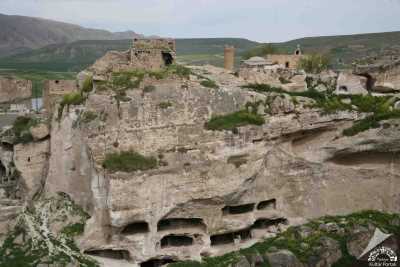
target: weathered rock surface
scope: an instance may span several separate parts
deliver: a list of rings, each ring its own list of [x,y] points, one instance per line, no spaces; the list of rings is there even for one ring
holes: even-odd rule
[[[30,128],[30,132],[32,136],[35,141],[41,140],[49,136],[50,132],[48,124],[44,123],[40,123]]]
[[[367,78],[347,72],[341,72],[338,77],[336,93],[345,95],[348,94],[368,94],[367,85]]]

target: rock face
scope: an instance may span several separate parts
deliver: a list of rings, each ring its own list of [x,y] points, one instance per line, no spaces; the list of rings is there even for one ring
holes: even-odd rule
[[[3,103],[13,102],[29,98],[32,94],[32,82],[27,80],[23,80],[7,79],[1,78],[0,81],[0,104]]]
[[[50,150],[49,145],[49,140],[44,140],[44,141],[26,144],[19,144],[14,146],[14,163],[16,167],[20,174],[20,182],[22,186],[24,193],[22,194],[26,200],[30,200],[42,187],[42,185],[45,181],[46,174],[48,165],[48,154]]]
[[[396,189],[400,186],[398,175],[399,164],[393,154],[400,151],[397,121],[389,122],[391,126],[367,131],[353,137],[343,137],[341,131],[359,117],[355,113],[344,112],[323,116],[316,110],[284,101],[274,104],[273,116],[265,115],[265,125],[239,127],[237,132],[205,130],[204,125],[212,116],[231,113],[245,108],[246,103],[266,102],[268,95],[242,90],[243,80],[218,69],[196,69],[193,80],[176,77],[159,80],[148,77],[144,79],[138,89],[128,90],[123,101],[116,100],[112,90],[97,91],[90,94],[85,105],[76,107],[65,113],[60,122],[53,122],[49,168],[46,184],[46,192],[66,192],[93,216],[88,222],[80,247],[87,252],[108,253],[124,262],[151,264],[155,261],[199,259],[204,255],[218,255],[250,245],[264,237],[272,236],[298,222],[328,214],[343,214],[366,209],[372,209],[399,212],[400,196]],[[155,169],[128,173],[107,171],[102,167],[106,154],[129,150],[157,158],[164,163]],[[219,85],[219,89],[206,88],[200,84],[199,75],[212,79]],[[88,122],[81,119],[85,112],[96,114],[96,118]],[[336,259],[342,255],[330,250],[326,260]],[[232,164],[232,159],[241,157],[241,165]],[[150,84],[155,88],[150,92],[144,91],[144,87]]]
[[[370,79],[371,86],[371,90],[381,93],[390,92],[396,92],[400,91],[400,60],[393,61],[389,61],[377,62],[373,64],[369,65],[365,65],[357,66],[354,72],[358,74],[365,75]]]

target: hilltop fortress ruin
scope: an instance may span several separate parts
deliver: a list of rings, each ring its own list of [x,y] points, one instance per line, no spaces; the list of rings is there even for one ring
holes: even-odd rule
[[[0,162],[0,211],[0,234],[3,241],[16,222],[11,219],[20,218],[28,226],[42,234],[35,235],[28,231],[27,237],[51,245],[54,253],[61,249],[53,237],[60,237],[69,256],[76,265],[94,258],[101,266],[158,267],[171,263],[220,255],[248,247],[309,220],[327,215],[341,215],[368,209],[399,213],[399,158],[399,119],[395,115],[400,106],[396,96],[400,89],[398,67],[394,62],[382,73],[371,68],[342,73],[328,71],[317,74],[308,74],[295,67],[302,54],[299,49],[292,55],[250,59],[234,74],[230,58],[226,60],[226,69],[209,66],[183,66],[176,64],[176,50],[174,40],[135,40],[131,49],[124,52],[110,52],[79,74],[76,81],[50,81],[46,83],[44,104],[50,123],[45,120],[30,121],[26,130],[9,129],[1,134]],[[371,127],[360,130],[355,125],[372,114],[359,99],[372,95],[391,98],[384,117]],[[339,244],[333,240],[330,244],[337,252],[312,258],[313,266],[330,266],[342,257]],[[79,251],[67,246],[70,235],[74,237]],[[23,207],[33,199],[37,209],[28,210]],[[231,58],[233,50],[228,47],[225,54]]]

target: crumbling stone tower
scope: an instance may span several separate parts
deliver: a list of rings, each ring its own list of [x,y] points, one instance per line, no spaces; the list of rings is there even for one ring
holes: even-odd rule
[[[224,68],[228,70],[233,71],[234,70],[235,54],[235,50],[234,46],[230,46],[226,45],[224,49]]]
[[[174,39],[134,39],[133,46],[131,50],[131,64],[133,68],[155,70],[165,67],[174,63],[176,58],[176,45]]]

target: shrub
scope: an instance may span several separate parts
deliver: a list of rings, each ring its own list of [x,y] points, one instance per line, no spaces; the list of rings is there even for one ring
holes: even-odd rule
[[[279,77],[279,81],[283,84],[287,84],[291,83],[291,81],[283,77]]]
[[[83,103],[85,99],[81,93],[79,92],[74,92],[72,93],[71,93],[64,95],[63,100],[62,98],[61,105],[64,106],[75,105],[79,105]]]
[[[31,117],[23,116],[22,117],[18,117],[13,124],[13,125],[12,129],[11,129],[14,136],[14,143],[18,144],[19,143],[24,143],[22,144],[28,143],[33,141],[33,138],[30,132],[30,128],[38,124],[40,120]]]
[[[220,87],[215,83],[216,82],[208,79],[206,80],[204,80],[200,82],[201,85],[208,88],[218,89]]]
[[[157,167],[157,159],[153,157],[146,157],[136,152],[132,151],[126,151],[124,152],[107,154],[105,159],[103,163],[103,167],[108,170],[112,172],[122,171],[125,172],[133,172],[139,170],[147,170],[152,169]]]
[[[81,121],[83,123],[89,123],[94,120],[98,117],[96,113],[92,111],[86,111],[82,114]]]
[[[172,106],[172,103],[168,101],[166,102],[162,102],[158,104],[159,108],[164,109],[166,109]]]
[[[311,54],[311,55],[301,58],[299,62],[298,68],[304,70],[308,73],[312,73],[316,74],[319,73],[328,68],[330,60],[328,56],[319,54]]]
[[[157,89],[156,88],[154,85],[148,85],[144,87],[143,91],[144,93],[148,93],[153,91]]]
[[[266,122],[263,117],[257,114],[248,112],[247,110],[243,110],[237,112],[226,115],[213,117],[210,121],[205,124],[205,128],[209,130],[229,130],[234,131],[238,127],[248,125],[262,125]]]
[[[244,59],[248,59],[255,56],[264,56],[272,54],[275,54],[279,52],[277,48],[270,44],[266,44],[264,45],[258,46],[247,51],[243,53],[242,58]]]
[[[122,90],[138,88],[143,79],[145,75],[145,72],[140,70],[135,70],[137,71],[121,72],[113,72],[111,80],[111,84],[114,90],[117,89]]]
[[[68,94],[64,95],[64,96],[60,104],[58,111],[58,115],[57,120],[60,120],[62,116],[63,111],[65,106],[67,106],[67,109],[69,109],[69,106],[72,105],[79,105],[84,103],[85,99],[81,92],[75,92]]]
[[[182,65],[176,64],[174,64],[168,67],[173,70],[173,74],[174,73],[180,77],[188,79],[192,73],[192,71],[188,68]]]
[[[82,91],[88,93],[92,91],[93,89],[93,78],[91,76],[86,78],[83,84]]]

